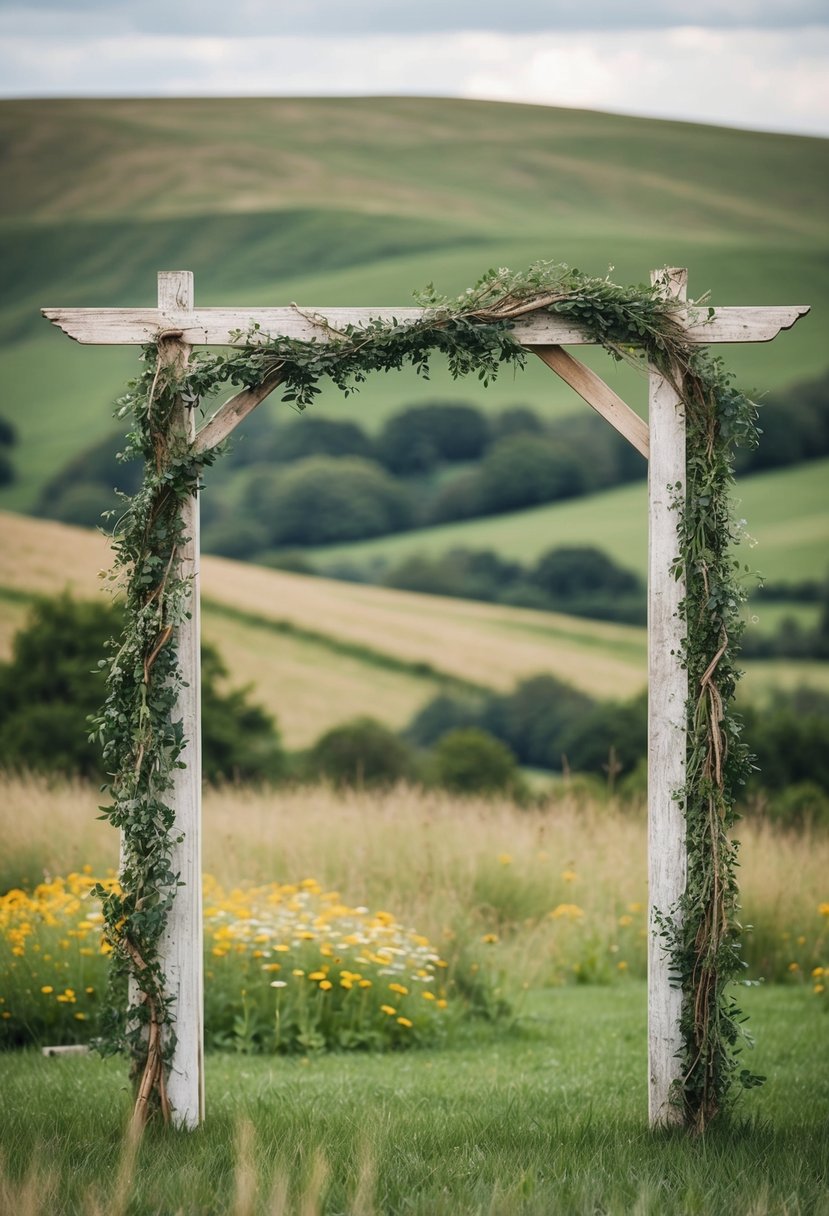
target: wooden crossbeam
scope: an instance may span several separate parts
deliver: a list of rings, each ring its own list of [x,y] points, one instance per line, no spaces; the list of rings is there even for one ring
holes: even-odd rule
[[[253,325],[258,325],[262,340],[283,336],[297,339],[327,341],[332,333],[350,326],[363,326],[375,319],[411,323],[424,317],[423,309],[380,307],[352,308],[310,308],[291,306],[276,308],[194,308],[190,310],[147,308],[130,309],[44,308],[41,314],[80,344],[111,345],[144,345],[155,341],[160,333],[175,334],[184,344],[235,346],[257,341],[246,336]],[[687,340],[700,344],[768,342],[810,310],[804,305],[778,307],[728,307],[715,309],[710,319],[707,309],[689,309],[686,315]],[[526,347],[557,345],[596,345],[595,338],[570,320],[547,313],[535,313],[516,320],[512,332],[516,340]]]
[[[535,353],[625,438],[647,459],[649,455],[649,437],[648,424],[592,370],[558,346],[538,346],[533,348]]]

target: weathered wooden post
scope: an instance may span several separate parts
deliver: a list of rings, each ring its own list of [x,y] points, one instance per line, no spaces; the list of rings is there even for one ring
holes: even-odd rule
[[[681,1079],[680,1048],[681,988],[672,987],[668,961],[654,916],[672,913],[685,889],[687,859],[684,808],[676,793],[685,785],[687,738],[686,706],[689,686],[681,652],[686,630],[679,608],[685,594],[685,578],[676,579],[671,571],[679,551],[677,496],[685,493],[686,429],[683,405],[674,385],[652,366],[649,375],[649,419],[650,451],[648,481],[649,522],[648,569],[648,860],[649,896],[648,981],[648,1051],[649,1117],[651,1124],[683,1122],[682,1106],[671,1103],[672,1086]],[[686,299],[687,270],[675,269],[652,273],[651,282],[664,287],[666,296]]]
[[[199,547],[199,499],[195,494],[180,503],[180,516],[186,541],[180,554],[178,575],[189,582],[188,615],[178,628],[176,642],[182,682],[173,718],[181,721],[185,746],[180,758],[184,767],[174,770],[172,796],[176,830],[182,839],[172,847],[171,870],[181,876],[159,953],[168,996],[173,997],[175,1044],[166,1085],[174,1123],[190,1130],[202,1122],[204,1115],[203,1012],[203,954],[201,781],[201,720]],[[158,273],[158,306],[160,313],[191,313],[194,307],[194,285],[192,271],[173,271]],[[192,348],[174,331],[167,331],[158,349],[169,364],[184,367]],[[173,432],[191,443],[195,436],[195,410],[179,398],[173,421]]]

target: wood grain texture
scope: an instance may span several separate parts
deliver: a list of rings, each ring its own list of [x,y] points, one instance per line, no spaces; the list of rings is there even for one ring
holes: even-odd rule
[[[331,332],[341,331],[348,325],[361,326],[376,318],[408,324],[423,317],[423,309],[379,307],[356,308],[223,308],[183,309],[168,306],[156,309],[43,308],[41,314],[78,343],[108,345],[143,345],[155,341],[160,333],[175,332],[189,345],[244,345],[252,340],[246,335],[252,324],[259,324],[262,338],[283,336],[307,340],[329,341]],[[689,341],[701,344],[763,342],[772,340],[783,329],[787,329],[810,310],[808,306],[719,308],[709,321],[706,310],[691,313],[686,322]],[[554,345],[595,345],[595,339],[573,322],[540,312],[517,320],[512,331],[516,340],[527,347]],[[233,337],[236,331],[242,331],[242,337]]]
[[[175,1124],[188,1130],[197,1127],[204,1119],[202,848],[201,767],[200,591],[199,586],[199,500],[195,495],[183,501],[180,510],[186,542],[179,555],[178,575],[190,581],[190,613],[177,630],[176,643],[183,682],[173,713],[173,721],[180,720],[186,745],[180,758],[186,767],[174,769],[171,799],[175,814],[175,832],[183,837],[173,848],[171,868],[180,881],[160,948],[160,955],[167,993],[173,997],[176,1043],[166,1084]],[[192,307],[193,280],[189,272],[168,272],[159,275],[159,308]],[[173,427],[192,441],[195,433],[194,410],[180,402]],[[164,344],[167,359],[186,364],[190,347],[173,338]]]
[[[582,397],[584,401],[603,417],[647,459],[649,454],[648,424],[594,372],[559,346],[538,346],[533,348],[536,355]]]
[[[276,374],[255,388],[243,390],[226,401],[197,432],[193,445],[194,455],[200,455],[206,453],[225,440],[246,417],[282,383],[282,377]]]
[[[648,874],[649,878],[648,1033],[649,1118],[652,1125],[682,1122],[683,1112],[670,1102],[672,1086],[682,1078],[678,1054],[682,1045],[680,1026],[682,991],[672,986],[668,962],[653,914],[672,915],[685,888],[687,863],[684,808],[674,795],[685,784],[687,739],[686,712],[688,685],[680,654],[686,626],[679,608],[685,593],[685,578],[676,579],[671,570],[679,551],[679,514],[674,505],[677,486],[684,487],[686,474],[686,429],[682,400],[669,382],[653,368],[649,374],[650,438],[649,486],[648,672]],[[687,271],[653,272],[652,281],[662,282],[667,293],[685,298]]]

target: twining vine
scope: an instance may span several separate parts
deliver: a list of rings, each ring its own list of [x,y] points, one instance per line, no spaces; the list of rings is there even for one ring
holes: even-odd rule
[[[171,864],[178,836],[169,794],[185,741],[172,713],[183,682],[176,654],[177,629],[187,612],[189,585],[179,562],[185,540],[180,504],[198,492],[201,470],[217,454],[189,441],[186,414],[224,383],[250,390],[281,385],[283,399],[301,410],[313,402],[326,378],[348,395],[372,373],[410,367],[428,377],[430,357],[441,354],[454,378],[474,374],[486,386],[505,364],[523,367],[528,352],[511,335],[516,319],[542,311],[569,318],[615,358],[657,367],[677,387],[687,414],[687,485],[673,487],[681,541],[676,574],[686,576],[684,660],[689,674],[687,784],[677,793],[687,817],[688,888],[677,908],[660,910],[660,929],[675,980],[682,988],[683,1075],[676,1098],[689,1125],[701,1131],[725,1103],[734,1079],[749,1087],[760,1080],[737,1066],[742,1017],[729,988],[744,966],[740,958],[735,845],[730,837],[737,793],[751,765],[732,704],[739,673],[735,665],[743,596],[733,545],[739,534],[730,503],[734,446],[756,442],[755,406],[735,389],[721,364],[687,341],[679,300],[667,299],[662,285],[626,288],[560,265],[540,262],[521,274],[494,269],[454,300],[440,296],[431,287],[416,299],[425,312],[415,322],[377,320],[338,331],[316,316],[318,340],[272,339],[252,328],[230,354],[198,352],[185,364],[173,334],[144,349],[145,369],[118,404],[118,417],[132,419],[124,457],[142,456],[146,475],[138,494],[124,502],[115,527],[115,571],[126,593],[126,628],[109,664],[108,698],[96,723],[111,780],[105,817],[122,832],[121,890],[101,892],[116,988],[129,976],[134,997],[125,1015],[112,1017],[106,1042],[131,1054],[136,1086],[136,1119],[142,1124],[155,1109],[170,1118],[164,1075],[174,1046],[175,1013],[165,989],[159,950],[178,881]]]

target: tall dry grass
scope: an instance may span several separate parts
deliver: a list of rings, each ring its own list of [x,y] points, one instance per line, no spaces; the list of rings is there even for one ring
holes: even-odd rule
[[[642,972],[647,901],[645,816],[643,806],[628,807],[562,789],[543,809],[527,811],[503,800],[462,799],[403,786],[377,794],[315,786],[263,791],[232,787],[206,791],[204,807],[204,869],[227,887],[243,882],[296,881],[311,876],[353,904],[384,908],[438,942],[489,936],[500,963],[529,984],[559,979],[581,959],[580,978],[607,978],[618,969]],[[803,974],[822,959],[828,919],[817,910],[829,897],[829,839],[826,835],[784,833],[759,820],[740,824],[743,922],[753,927],[746,937],[746,955],[767,978],[781,978],[795,961]],[[88,785],[10,776],[0,783],[0,825],[4,846],[0,867],[0,886],[24,885],[89,864],[98,872],[117,866],[118,835],[98,818],[96,791]]]

